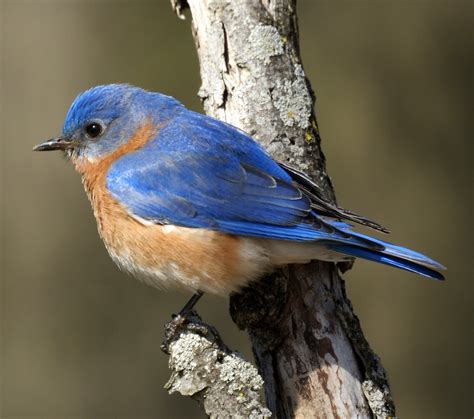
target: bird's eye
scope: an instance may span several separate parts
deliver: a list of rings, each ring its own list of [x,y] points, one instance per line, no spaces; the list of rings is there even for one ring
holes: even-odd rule
[[[87,135],[91,138],[95,138],[99,136],[102,132],[103,131],[102,127],[99,123],[93,122],[95,123],[91,123],[86,126],[86,131]]]

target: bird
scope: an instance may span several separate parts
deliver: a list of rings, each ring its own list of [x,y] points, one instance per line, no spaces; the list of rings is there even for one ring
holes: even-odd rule
[[[324,197],[319,187],[309,176],[285,162],[277,162],[250,136],[236,127],[206,115],[189,110],[173,97],[126,84],[109,84],[92,87],[77,96],[67,112],[61,135],[34,146],[34,151],[61,150],[80,173],[86,193],[91,203],[99,233],[110,256],[120,268],[148,284],[160,289],[175,287],[195,292],[185,309],[192,308],[203,293],[226,295],[239,290],[268,273],[287,264],[303,264],[315,260],[345,262],[360,258],[392,266],[438,280],[443,280],[443,265],[420,253],[355,231],[354,223],[387,233],[387,229],[374,221],[338,206]]]

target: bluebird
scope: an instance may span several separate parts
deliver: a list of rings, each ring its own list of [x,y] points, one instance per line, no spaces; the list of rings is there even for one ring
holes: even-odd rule
[[[179,287],[196,292],[188,307],[192,306],[203,292],[223,295],[236,291],[265,274],[286,264],[302,264],[314,260],[341,262],[361,258],[392,266],[439,280],[445,279],[439,271],[444,266],[422,254],[354,231],[350,222],[387,232],[382,226],[325,200],[315,183],[306,175],[283,162],[277,162],[246,133],[222,121],[188,110],[174,98],[124,84],[113,84],[94,87],[80,94],[73,102],[66,116],[61,136],[36,145],[35,151],[63,150],[80,174],[97,222],[99,233],[109,254],[119,267],[156,288]]]

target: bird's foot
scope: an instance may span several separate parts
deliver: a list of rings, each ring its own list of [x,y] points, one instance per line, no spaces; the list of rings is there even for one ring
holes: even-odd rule
[[[211,337],[215,341],[220,341],[217,331],[213,327],[203,323],[197,312],[193,309],[195,305],[202,296],[203,292],[199,291],[194,294],[179,312],[178,314],[173,314],[171,320],[165,324],[165,334],[164,339],[161,345],[161,349],[166,353],[169,354],[169,347],[172,342],[178,339],[181,334],[187,332],[196,333],[205,337]]]

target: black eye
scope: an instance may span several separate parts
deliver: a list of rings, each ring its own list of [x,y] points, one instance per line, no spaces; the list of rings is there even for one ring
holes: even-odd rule
[[[98,136],[102,133],[102,126],[98,123],[90,123],[90,124],[86,126],[86,132],[89,137],[94,138]]]

